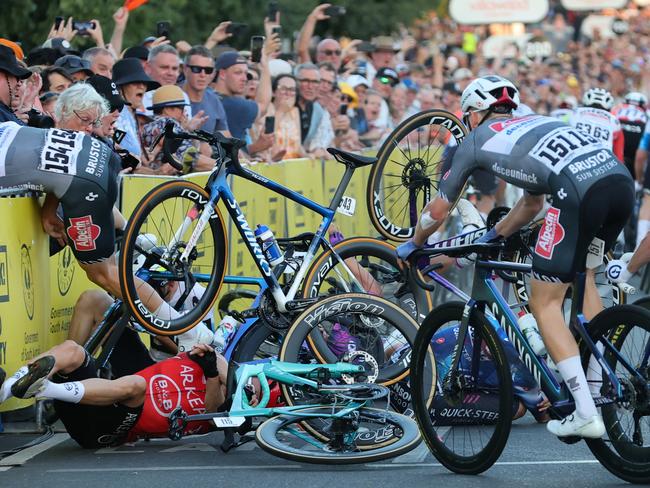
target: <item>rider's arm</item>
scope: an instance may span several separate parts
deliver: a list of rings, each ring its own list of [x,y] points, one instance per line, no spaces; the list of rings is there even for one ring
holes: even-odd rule
[[[544,204],[544,195],[534,195],[524,192],[524,196],[519,200],[502,221],[499,222],[495,227],[497,234],[504,237],[508,237],[533,219],[541,210]]]
[[[438,196],[426,206],[417,224],[414,236],[413,241],[417,246],[423,246],[429,236],[433,234],[443,223],[447,217],[450,211],[451,205],[447,200]]]
[[[56,213],[59,201],[55,195],[48,193],[44,201],[41,213],[41,220],[42,226],[45,232],[52,237],[58,240],[58,241],[61,246],[65,246],[65,231],[63,223]]]

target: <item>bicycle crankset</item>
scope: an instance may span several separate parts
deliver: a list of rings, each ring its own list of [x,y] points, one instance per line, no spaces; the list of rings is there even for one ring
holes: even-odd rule
[[[386,387],[382,385],[371,383],[353,383],[335,394],[339,397],[347,400],[358,401],[373,401],[388,397],[390,390]]]

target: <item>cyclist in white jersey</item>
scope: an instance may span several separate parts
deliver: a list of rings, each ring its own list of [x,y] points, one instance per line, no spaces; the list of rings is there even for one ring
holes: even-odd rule
[[[610,113],[614,103],[613,96],[607,90],[600,88],[593,88],[586,91],[583,97],[583,106],[575,109],[569,118],[568,123],[572,126],[595,137],[596,138],[606,142],[620,161],[624,161],[624,137],[620,123],[616,117]]]
[[[543,207],[546,194],[552,197],[553,205],[548,211],[535,248],[530,304],[549,352],[574,397],[577,411],[562,421],[550,421],[547,429],[559,437],[576,436],[599,438],[605,433],[604,424],[591,396],[575,340],[566,326],[562,310],[565,295],[577,272],[584,271],[588,246],[595,237],[602,239],[606,251],[614,242],[634,207],[634,184],[627,169],[615,157],[607,143],[550,117],[537,116],[513,117],[512,112],[519,102],[519,95],[515,85],[502,77],[491,75],[474,80],[464,91],[461,100],[465,124],[471,131],[448,161],[444,161],[438,195],[425,208],[417,225],[414,238],[397,248],[398,257],[404,261],[427,240],[444,222],[470,174],[478,168],[486,170],[525,190],[524,195],[503,220],[479,240],[487,242],[507,237],[532,220]],[[602,308],[595,284],[593,272],[589,272],[585,297],[585,314],[592,316]]]

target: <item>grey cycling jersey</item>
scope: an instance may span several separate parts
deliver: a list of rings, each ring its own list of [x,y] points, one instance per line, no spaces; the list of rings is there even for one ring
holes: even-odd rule
[[[103,188],[108,188],[108,178],[115,178],[115,168],[110,167],[113,152],[107,145],[83,133],[59,129],[40,129],[20,126],[14,122],[0,123],[0,194],[22,190],[35,190],[49,192],[61,199],[72,183],[74,178],[80,178],[94,182]]]
[[[489,120],[478,127],[461,143],[454,155],[449,168],[442,177],[440,184],[440,196],[451,202],[456,200],[470,174],[477,169],[484,169],[512,184],[534,194],[550,194],[564,185],[572,183],[580,199],[595,182],[608,175],[621,174],[629,176],[629,172],[615,157],[606,143],[551,117],[531,115],[519,118],[501,117]]]

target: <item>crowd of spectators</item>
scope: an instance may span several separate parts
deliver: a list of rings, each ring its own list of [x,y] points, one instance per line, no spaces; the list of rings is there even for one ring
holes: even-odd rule
[[[329,4],[318,5],[308,16],[298,34],[291,52],[284,52],[279,28],[281,15],[264,21],[264,40],[260,59],[252,60],[250,51],[238,51],[229,46],[229,20],[219,23],[202,45],[193,39],[172,44],[165,38],[146,38],[138,46],[123,46],[123,37],[128,25],[128,12],[122,7],[113,16],[115,26],[107,44],[99,21],[86,33],[97,45],[80,53],[74,48],[75,34],[70,20],[52,28],[41,46],[25,54],[15,42],[3,38],[0,43],[12,49],[20,63],[33,73],[1,99],[0,121],[14,115],[30,125],[52,126],[60,115],[62,95],[81,83],[89,83],[110,102],[110,110],[98,120],[89,118],[84,130],[98,133],[142,162],[134,171],[149,174],[176,174],[177,170],[161,162],[160,147],[149,148],[167,122],[172,121],[178,128],[221,132],[246,140],[245,159],[269,162],[301,157],[327,157],[326,149],[332,145],[349,150],[377,147],[398,124],[422,110],[440,107],[459,114],[462,89],[475,77],[494,72],[512,80],[520,88],[522,101],[534,111],[545,115],[562,106],[573,105],[587,88],[603,87],[619,99],[632,90],[647,92],[650,69],[650,24],[646,10],[626,11],[627,31],[613,36],[595,29],[585,35],[580,28],[585,16],[563,10],[553,5],[544,21],[524,28],[532,39],[552,46],[542,54],[526,50],[526,44],[511,42],[486,49],[499,26],[463,26],[431,14],[396,32],[364,40],[347,38],[315,37],[320,21],[337,22],[325,13]],[[208,146],[187,142],[175,152],[187,172],[209,170],[214,163]]]

